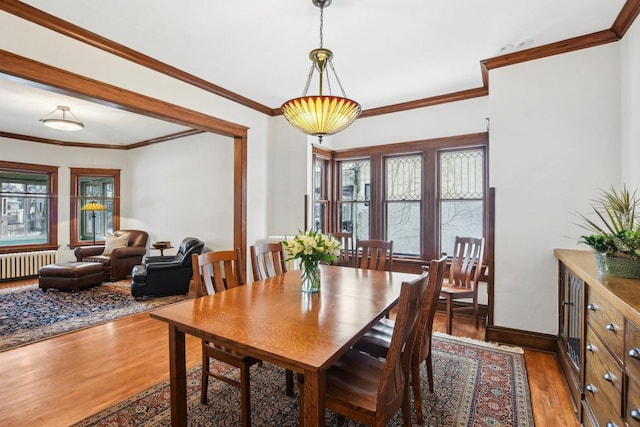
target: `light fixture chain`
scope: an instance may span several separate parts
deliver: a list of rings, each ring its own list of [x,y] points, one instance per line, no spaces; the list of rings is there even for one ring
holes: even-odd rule
[[[312,63],[304,89],[302,95],[302,97],[306,96],[308,89],[309,88],[313,73],[315,67],[315,63]]]
[[[326,83],[328,87],[328,91],[329,95],[332,95],[331,80],[329,77],[329,71],[325,66],[326,79]],[[331,63],[331,61],[327,61],[329,62],[330,65]]]
[[[324,6],[323,4],[320,8],[320,48],[323,48],[323,16]]]
[[[343,87],[333,65],[332,61],[329,61],[329,65],[332,71],[339,86],[341,91],[344,98],[348,98],[344,89],[343,88]]]

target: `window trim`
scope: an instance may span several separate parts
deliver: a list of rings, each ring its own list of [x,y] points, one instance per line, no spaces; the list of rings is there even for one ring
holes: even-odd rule
[[[71,183],[70,196],[70,242],[69,247],[72,249],[82,246],[93,246],[93,241],[83,241],[79,240],[79,210],[77,200],[80,196],[80,181],[82,177],[112,178],[114,182],[113,213],[113,223],[114,231],[120,229],[120,169],[82,168],[70,168],[70,179]],[[105,243],[104,240],[96,240],[96,245]]]
[[[0,246],[0,254],[23,252],[29,252],[41,250],[55,250],[59,249],[58,240],[58,166],[43,165],[13,162],[4,161],[0,160],[0,169],[11,171],[37,173],[47,174],[48,178],[49,192],[48,191],[49,203],[48,234],[48,242],[40,244],[14,245],[4,246]]]

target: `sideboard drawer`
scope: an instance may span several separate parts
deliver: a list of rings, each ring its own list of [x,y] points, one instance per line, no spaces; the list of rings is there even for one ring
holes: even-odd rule
[[[592,412],[597,421],[596,425],[602,427],[613,424],[614,426],[621,427],[625,425],[623,420],[615,409],[611,405],[604,395],[596,388],[593,392],[585,391],[585,398],[590,411]]]
[[[625,348],[625,366],[628,373],[636,378],[636,380],[640,381],[640,328],[628,320],[627,321],[626,325]]]
[[[626,417],[627,423],[629,427],[640,427],[640,383],[636,380],[628,376],[628,389],[626,411]]]
[[[624,346],[624,325],[625,320],[623,315],[608,302],[596,292],[588,292],[587,317],[588,323],[608,347],[621,364],[624,360],[623,356]]]
[[[588,326],[587,331],[586,359],[585,394],[594,396],[600,401],[607,401],[606,405],[610,407],[615,414],[622,415],[622,395],[623,373],[622,369],[615,360],[592,329]]]

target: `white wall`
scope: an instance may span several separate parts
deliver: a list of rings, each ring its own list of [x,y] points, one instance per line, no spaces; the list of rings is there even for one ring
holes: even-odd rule
[[[331,147],[335,150],[393,143],[477,133],[486,131],[486,119],[488,115],[488,97],[480,97],[473,99],[400,112],[358,119],[346,130],[331,137]]]
[[[495,281],[495,325],[553,334],[557,333],[557,262],[552,255],[555,247],[589,249],[575,245],[581,233],[571,212],[587,212],[589,200],[595,198],[601,189],[620,185],[620,91],[619,44],[614,43],[519,64],[490,71],[490,185],[496,188]]]
[[[304,218],[304,194],[310,194],[307,185],[310,164],[308,154],[311,147],[306,135],[289,124],[283,117],[272,117],[268,160],[269,168],[269,195],[268,199],[269,211],[269,235],[284,236],[291,236],[299,230],[305,229]]]
[[[228,160],[233,157],[233,146],[231,138],[205,133],[149,146],[129,151],[129,168],[131,172],[130,191],[125,192],[131,199],[129,215],[132,228],[146,230],[150,233],[150,242],[169,240],[176,246],[186,237],[196,237],[204,241],[206,246],[213,250],[233,248],[233,162]]]
[[[622,179],[627,185],[629,189],[640,189],[640,54],[640,19],[636,19],[635,23],[625,35],[621,42],[621,47],[622,119],[621,123],[622,147],[622,161],[621,165]]]
[[[0,158],[5,161],[54,166],[58,166],[58,243],[60,247],[58,254],[60,261],[75,260],[73,253],[69,248],[70,238],[70,168],[98,168],[121,169],[121,188],[128,188],[130,184],[130,176],[128,172],[126,151],[122,150],[79,148],[37,143],[0,137]],[[128,199],[122,199],[121,204],[121,212],[128,212],[130,207]],[[125,214],[122,219],[121,224],[122,228],[126,228],[130,225]]]

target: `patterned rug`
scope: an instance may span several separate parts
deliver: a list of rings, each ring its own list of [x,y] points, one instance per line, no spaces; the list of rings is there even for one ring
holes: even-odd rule
[[[76,292],[68,292],[51,289],[44,292],[35,284],[0,290],[0,351],[6,350],[84,328],[107,322],[130,315],[147,311],[186,299],[185,295],[152,298],[136,301],[131,295],[129,279],[116,282],[109,283]]]
[[[447,426],[501,426],[528,427],[534,425],[532,414],[527,376],[522,349],[499,347],[487,343],[440,334],[434,334],[433,352],[435,394],[428,393],[426,370],[423,365],[422,379],[424,426],[434,427]],[[293,398],[286,397],[284,389],[285,377],[283,369],[266,363],[252,368],[251,387],[252,424],[258,426],[298,426],[298,394]],[[137,395],[80,422],[75,426],[170,426],[170,402],[169,383],[165,381]],[[188,407],[188,421],[190,426],[240,426],[239,392],[236,388],[220,381],[209,381],[209,405],[201,405],[199,399],[200,365],[189,370],[187,379]],[[327,410],[327,426],[336,425],[335,414]],[[399,414],[387,425],[401,426],[403,417]],[[217,368],[222,372],[230,370],[218,363]],[[417,426],[412,402],[412,423]],[[361,426],[348,419],[347,426]]]

